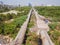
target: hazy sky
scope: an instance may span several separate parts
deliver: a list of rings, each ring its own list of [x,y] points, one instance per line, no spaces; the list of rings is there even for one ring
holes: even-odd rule
[[[6,4],[16,5],[20,4],[21,5],[28,5],[28,3],[31,3],[33,5],[39,5],[43,4],[47,5],[45,4],[52,5],[60,5],[60,0],[0,0],[1,1],[2,1]]]

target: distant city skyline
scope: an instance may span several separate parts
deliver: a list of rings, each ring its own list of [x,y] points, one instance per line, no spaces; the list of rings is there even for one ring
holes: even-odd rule
[[[55,5],[60,6],[60,0],[0,0],[1,1],[5,4],[12,5],[19,5],[20,3],[21,6],[25,6],[29,4],[30,2],[33,6],[46,5]]]

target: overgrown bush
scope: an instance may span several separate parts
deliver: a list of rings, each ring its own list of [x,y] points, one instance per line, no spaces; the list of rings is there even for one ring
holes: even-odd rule
[[[60,6],[41,6],[39,7],[35,7],[40,15],[42,15],[48,18],[53,19],[51,20],[55,22],[60,21]]]

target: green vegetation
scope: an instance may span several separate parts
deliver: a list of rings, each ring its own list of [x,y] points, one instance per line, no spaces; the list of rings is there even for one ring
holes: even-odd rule
[[[20,11],[21,13],[14,14],[13,12],[12,14],[9,13],[8,14],[0,14],[0,34],[2,34],[2,35],[9,35],[11,37],[15,38],[15,37],[20,29],[25,20],[27,19],[27,15],[30,9],[30,8],[24,8],[23,6],[22,8],[18,8],[22,10],[22,8],[24,8],[23,11],[25,11],[24,13],[22,11]],[[11,20],[11,19],[15,19],[11,23],[5,23],[5,21]],[[28,9],[29,9],[29,10]],[[26,12],[26,13],[25,12]]]
[[[32,32],[29,31],[27,35],[28,36],[26,41],[26,45],[38,45],[38,35],[37,37],[36,33]]]
[[[0,14],[0,21],[5,21],[16,18],[17,17],[16,14],[12,13],[13,14],[7,13],[9,14]]]
[[[31,8],[32,7],[18,7],[13,10],[15,10],[20,11],[16,14],[13,13],[9,14],[11,13],[4,14],[0,14],[0,20],[6,21],[12,19],[17,18],[21,16],[26,15],[28,14]]]
[[[33,14],[30,19],[30,22],[28,24],[28,28],[30,28],[34,26],[35,24],[34,20],[32,20],[36,18],[35,17]]]
[[[2,24],[0,25],[0,34],[4,34],[4,35],[13,35],[13,36],[16,35],[24,21],[26,20],[27,16],[21,16],[21,17],[14,19],[14,21],[12,23],[6,24],[6,23],[5,24]],[[15,34],[13,35],[13,34]]]
[[[54,43],[56,45],[60,45],[60,31],[56,30],[51,31],[53,30],[51,30],[47,33],[51,36],[50,37]]]
[[[30,28],[33,28],[35,25],[35,20],[36,22],[35,17],[36,16],[32,15],[28,25],[28,28],[26,34],[26,38],[25,43],[22,44],[25,45],[38,45],[38,39],[39,41],[38,36],[37,34],[36,36],[36,32],[31,32]]]
[[[14,9],[18,11],[19,11],[23,13],[25,15],[28,13],[31,8],[31,7],[26,6],[24,7],[18,7]]]
[[[60,6],[48,6],[50,7],[46,6],[42,6],[40,7],[36,7],[37,11],[38,9],[39,14],[42,14],[40,15],[47,17],[45,18],[49,18],[52,22],[49,24],[50,30],[49,32],[48,30],[48,34],[50,35],[50,37],[54,43],[56,45],[60,45]]]
[[[5,6],[5,7],[2,6],[0,10],[0,13],[9,11],[10,9],[9,8]]]
[[[46,17],[47,18],[48,18],[53,21],[56,22],[56,21],[60,21],[60,6],[43,6],[39,7],[35,7],[38,11],[38,13]]]
[[[53,24],[49,24],[50,30],[54,30],[56,28],[57,24],[58,23],[51,23]]]

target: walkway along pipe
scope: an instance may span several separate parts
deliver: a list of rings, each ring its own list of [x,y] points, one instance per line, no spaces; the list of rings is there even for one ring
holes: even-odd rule
[[[40,20],[39,15],[35,9],[33,9],[37,20],[37,25],[39,29],[38,31],[38,34],[41,35],[41,39],[42,39],[43,45],[54,45],[54,43],[51,40],[47,32],[49,31],[49,28],[47,24],[45,24],[45,22],[43,20]],[[41,24],[43,24],[41,25]],[[41,22],[40,21],[41,21]],[[44,24],[44,25],[43,25]]]
[[[11,45],[22,45],[24,38],[26,31],[30,18],[31,17],[32,9],[31,9],[28,15],[28,17],[21,27],[20,30],[17,35],[15,39],[12,43],[9,44]]]

